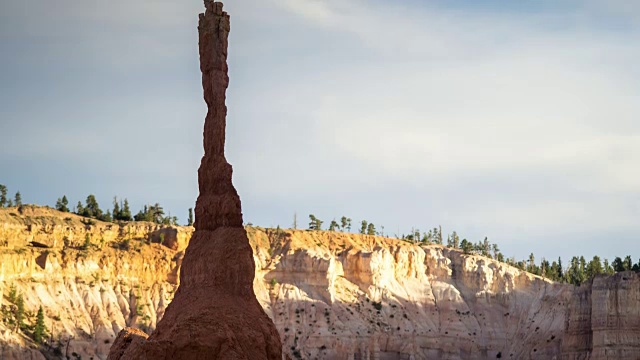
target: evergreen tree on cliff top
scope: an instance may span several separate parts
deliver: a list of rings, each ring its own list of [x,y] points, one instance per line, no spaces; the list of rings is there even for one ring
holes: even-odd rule
[[[62,199],[58,198],[55,206],[56,210],[63,212],[69,212],[68,204],[68,200],[66,196],[67,195],[63,195]]]
[[[120,206],[118,202],[117,197],[114,196],[113,203],[113,208],[112,213],[114,221],[115,220],[119,220],[121,215],[121,211]]]
[[[0,208],[3,207],[8,204],[7,193],[7,188],[5,185],[1,184],[0,185]]]
[[[97,201],[95,195],[91,194],[87,197],[86,202],[86,204],[82,215],[86,217],[94,217],[100,219],[102,218],[103,214],[102,210],[101,210]]]
[[[309,217],[310,221],[309,226],[309,230],[321,230],[323,221],[322,221],[316,217],[312,214],[310,214]]]
[[[118,220],[127,221],[132,221],[133,219],[131,211],[129,206],[128,199],[125,198],[124,201],[121,211],[120,216]]]

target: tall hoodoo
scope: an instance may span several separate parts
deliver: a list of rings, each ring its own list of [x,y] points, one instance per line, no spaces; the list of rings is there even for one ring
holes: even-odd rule
[[[240,199],[232,183],[232,167],[227,162],[224,155],[226,116],[226,90],[229,83],[227,61],[228,36],[230,29],[229,15],[223,11],[223,5],[213,0],[204,0],[206,12],[199,17],[199,44],[204,98],[208,107],[204,128],[204,155],[198,172],[200,193],[196,205],[196,230],[186,251],[181,270],[179,288],[154,332],[145,341],[140,334],[127,329],[121,332],[112,347],[109,359],[240,359],[254,360],[282,358],[281,342],[277,330],[258,302],[252,286],[255,272],[252,250],[243,224]]]

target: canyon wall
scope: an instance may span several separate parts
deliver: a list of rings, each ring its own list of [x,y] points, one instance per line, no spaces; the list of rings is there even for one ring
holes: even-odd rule
[[[599,276],[588,282],[575,291],[570,299],[569,310],[566,319],[566,332],[563,342],[563,359],[571,360],[594,359],[640,359],[640,274],[632,272],[623,272],[610,276]]]
[[[190,227],[170,227],[140,222],[121,225],[87,220],[76,215],[38,207],[25,206],[18,208],[0,209],[0,304],[3,312],[0,321],[0,359],[24,359],[63,358],[104,359],[117,333],[126,326],[134,326],[148,331],[154,328],[172,299],[178,284],[178,276],[184,251],[193,231]],[[9,323],[17,305],[9,301],[11,289],[23,297],[27,318],[25,322],[32,325],[39,307],[43,307],[46,325],[48,329],[47,346],[39,348],[25,335],[25,331],[15,332],[15,325]]]
[[[570,285],[553,283],[491,259],[469,255],[438,245],[420,246],[393,239],[336,232],[268,229],[249,227],[247,232],[256,266],[253,289],[262,307],[275,323],[281,339],[283,352],[292,358],[319,359],[476,359],[500,358],[525,359],[638,359],[640,295],[640,275],[633,273],[621,273],[611,277],[599,277],[577,289]],[[23,215],[15,209],[0,209],[0,219],[12,218],[12,224],[0,223],[0,244],[11,241],[12,247],[0,246],[0,289],[4,310],[13,309],[7,295],[11,286],[23,295],[29,316],[27,322],[32,323],[39,306],[43,306],[47,327],[54,332],[48,339],[51,345],[36,347],[26,331],[17,332],[4,321],[0,321],[0,338],[4,359],[59,358],[75,353],[83,359],[105,359],[119,331],[129,325],[152,333],[173,298],[180,280],[180,268],[188,238],[173,249],[152,240],[160,230],[189,236],[193,228],[163,228],[154,224],[132,223],[118,228],[136,227],[139,235],[130,239],[128,251],[122,247],[128,232],[121,232],[108,242],[99,241],[109,224],[100,222],[86,226],[75,215],[59,213],[49,209],[31,209]],[[61,231],[73,239],[84,239],[90,234],[91,246],[83,250],[84,241],[48,248],[28,246],[31,238],[50,243]],[[66,218],[74,224],[61,229],[53,225]],[[39,227],[27,225],[39,221]]]

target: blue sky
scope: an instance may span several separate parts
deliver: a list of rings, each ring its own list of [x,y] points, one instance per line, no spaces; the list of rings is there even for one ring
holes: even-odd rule
[[[640,3],[619,0],[497,1],[238,0],[224,5],[232,17],[227,157],[234,167],[234,182],[242,198],[245,220],[265,226],[291,226],[294,211],[302,224],[310,212],[327,222],[344,215],[384,225],[386,234],[407,233],[413,226],[423,230],[438,224],[475,242],[487,236],[507,254],[523,258],[533,251],[537,258],[569,257],[573,254],[640,257],[637,249],[640,220],[640,66]],[[197,169],[202,153],[201,136],[205,112],[197,56],[197,15],[203,7],[200,1],[0,1],[0,182],[21,193],[26,202],[52,205],[64,193],[75,203],[93,192],[105,208],[115,195],[129,199],[135,212],[145,203],[159,202],[184,221],[197,196]]]

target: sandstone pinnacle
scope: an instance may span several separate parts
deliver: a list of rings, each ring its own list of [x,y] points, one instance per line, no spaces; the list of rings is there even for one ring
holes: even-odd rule
[[[198,173],[199,185],[199,195],[196,205],[195,231],[185,254],[180,275],[180,286],[154,332],[145,341],[137,332],[126,329],[120,333],[113,346],[108,359],[240,359],[253,360],[282,358],[281,342],[276,327],[260,306],[253,289],[255,267],[251,248],[243,224],[240,199],[232,183],[232,167],[227,162],[224,155],[226,118],[226,90],[229,83],[227,59],[228,37],[230,29],[230,20],[221,3],[210,0],[204,0],[206,11],[199,18],[199,47],[204,99],[208,108],[204,128],[204,153]]]

